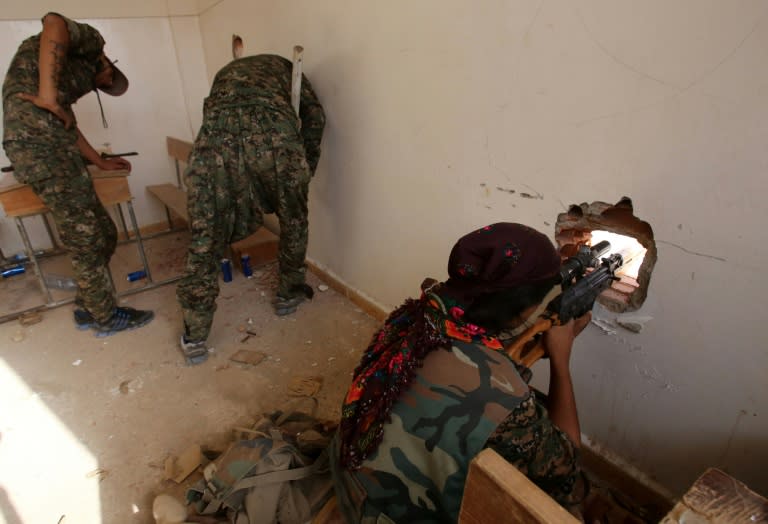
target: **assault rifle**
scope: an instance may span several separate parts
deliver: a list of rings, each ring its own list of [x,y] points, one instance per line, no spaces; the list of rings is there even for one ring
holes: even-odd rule
[[[547,306],[545,312],[506,349],[507,354],[514,360],[528,367],[546,354],[543,347],[543,334],[553,326],[565,324],[572,319],[580,317],[591,310],[597,297],[617,279],[615,273],[625,262],[623,256],[617,252],[601,259],[611,248],[609,241],[603,241],[592,247],[581,246],[576,254],[568,259],[562,264],[560,272],[562,293],[554,298]]]

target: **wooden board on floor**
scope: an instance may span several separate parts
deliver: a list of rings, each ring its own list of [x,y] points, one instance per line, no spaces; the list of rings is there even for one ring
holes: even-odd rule
[[[755,523],[768,523],[768,500],[752,491],[744,484],[718,469],[711,468],[701,475],[683,497],[659,524],[678,524],[687,523],[708,524]]]
[[[501,522],[512,524],[548,524],[552,523],[571,524],[578,524],[579,521],[496,452],[489,448],[484,450],[471,462],[461,506],[458,524],[481,524]]]

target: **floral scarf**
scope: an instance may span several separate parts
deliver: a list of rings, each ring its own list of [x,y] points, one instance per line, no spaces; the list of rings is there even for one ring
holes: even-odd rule
[[[449,348],[451,339],[483,345],[493,350],[502,350],[503,346],[496,335],[463,319],[467,307],[483,294],[550,277],[559,269],[560,259],[548,238],[535,230],[519,224],[499,223],[477,230],[461,238],[452,250],[448,265],[449,280],[426,290],[419,299],[409,299],[392,313],[373,337],[356,370],[343,404],[340,428],[340,460],[342,467],[358,469],[364,460],[374,452],[381,441],[393,405],[410,384],[426,355],[438,348]]]

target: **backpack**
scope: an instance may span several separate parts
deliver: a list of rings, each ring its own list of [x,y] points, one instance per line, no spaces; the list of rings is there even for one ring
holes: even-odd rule
[[[253,438],[237,440],[228,450],[204,469],[203,478],[187,491],[186,497],[200,515],[224,516],[233,524],[297,524],[309,522],[333,494],[327,448],[336,426],[317,419],[311,415],[299,412],[284,413],[277,411],[265,417],[251,429],[235,428]]]

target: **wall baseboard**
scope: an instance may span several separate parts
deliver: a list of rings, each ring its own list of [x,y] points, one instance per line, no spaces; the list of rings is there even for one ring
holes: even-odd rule
[[[580,451],[580,460],[583,468],[629,499],[635,507],[642,508],[648,512],[646,516],[650,522],[658,522],[674,507],[675,499],[672,493],[617,455],[596,445],[589,437],[583,435]]]
[[[330,287],[344,296],[370,316],[380,321],[385,320],[392,311],[370,297],[346,284],[342,279],[320,264],[310,259],[306,259],[306,263],[308,267],[315,275],[326,283]]]
[[[175,217],[172,221],[173,229],[169,230],[167,221],[159,222],[145,225],[140,227],[139,231],[142,237],[166,232],[170,233],[179,230],[181,231],[186,229],[186,222]],[[128,237],[127,239],[124,231],[123,231],[122,226],[118,225],[118,240],[122,241],[135,238],[135,234],[129,224]]]

